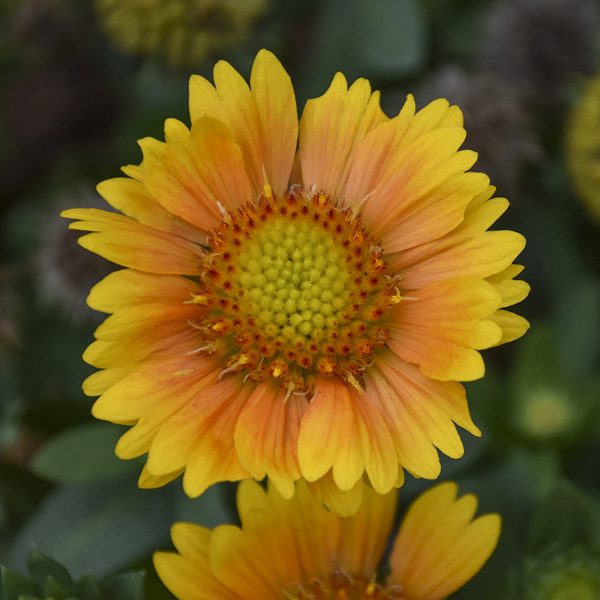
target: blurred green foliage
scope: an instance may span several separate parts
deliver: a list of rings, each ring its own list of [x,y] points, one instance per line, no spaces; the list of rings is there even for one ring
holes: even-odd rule
[[[468,385],[470,405],[484,436],[480,439],[465,437],[466,456],[458,461],[444,459],[442,477],[458,480],[461,490],[478,493],[482,510],[502,513],[503,533],[499,548],[483,571],[454,597],[490,599],[533,598],[575,564],[600,573],[597,555],[600,544],[600,226],[583,208],[567,175],[563,141],[568,116],[589,74],[581,65],[598,66],[598,26],[586,16],[596,1],[540,0],[284,0],[274,1],[251,36],[224,55],[209,57],[191,70],[209,77],[214,60],[224,57],[246,73],[258,48],[266,46],[280,55],[295,83],[300,109],[307,98],[322,93],[337,69],[352,79],[364,75],[381,91],[385,108],[397,112],[406,93],[421,90],[437,70],[448,65],[494,78],[497,65],[483,61],[502,12],[523,10],[522,21],[530,24],[531,39],[546,39],[546,45],[525,66],[545,72],[511,80],[511,91],[527,115],[527,123],[540,141],[538,159],[519,165],[518,185],[511,193],[512,206],[501,226],[525,233],[529,243],[520,261],[534,292],[519,309],[532,323],[531,333],[510,347],[486,352],[487,377]],[[193,502],[183,495],[179,481],[154,492],[136,489],[137,463],[116,460],[113,446],[122,428],[91,420],[90,402],[80,391],[81,380],[92,371],[80,358],[100,318],[90,310],[77,319],[42,293],[39,255],[45,253],[43,230],[58,223],[57,211],[67,202],[78,205],[72,190],[116,175],[120,166],[140,159],[135,140],[149,134],[160,138],[165,117],[186,118],[188,70],[174,68],[159,57],[147,59],[121,54],[102,34],[89,0],[2,0],[0,4],[0,559],[9,568],[2,571],[2,599],[11,600],[51,597],[84,600],[143,598],[140,574],[115,575],[128,569],[146,569],[145,597],[151,600],[171,599],[151,568],[150,556],[156,548],[170,548],[169,529],[174,520],[190,520],[210,526],[235,521],[234,486],[217,486]],[[549,112],[547,104],[536,105],[517,87],[522,79],[548,82],[538,96],[558,88],[562,94]],[[401,493],[403,506],[428,483],[409,478]],[[505,44],[526,56],[528,46],[517,30]],[[569,37],[553,30],[550,9],[563,18]],[[495,145],[494,126],[475,136]],[[480,109],[494,117],[495,97]],[[65,261],[78,248],[73,244],[65,246]],[[563,61],[553,70],[547,67],[556,55]],[[536,9],[543,32],[534,31]],[[497,79],[498,96],[506,86],[502,78]],[[41,552],[64,564],[72,575]],[[591,37],[590,51],[580,44]]]

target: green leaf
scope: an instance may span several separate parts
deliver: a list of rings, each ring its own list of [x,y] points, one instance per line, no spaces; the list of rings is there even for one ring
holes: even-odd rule
[[[36,584],[23,576],[8,570],[5,566],[0,566],[0,579],[1,585],[0,589],[2,594],[1,600],[19,600],[20,596],[29,595],[37,599],[42,595],[42,589]]]
[[[425,59],[426,37],[424,17],[421,5],[416,0],[356,0],[345,4],[354,4],[354,8],[357,27],[356,47],[361,65],[369,75],[388,78],[394,78],[414,72],[420,68]]]
[[[144,589],[145,571],[138,571],[140,572],[126,573],[114,576],[106,580],[101,583],[101,589],[107,600],[144,600]]]
[[[86,575],[79,580],[78,580],[73,589],[74,595],[80,600],[105,600],[98,583],[92,575]]]
[[[592,373],[597,360],[600,354],[600,308],[600,282],[590,279],[582,279],[569,286],[569,295],[562,295],[558,310],[556,332],[559,357],[569,372],[576,376],[583,376]]]
[[[529,547],[532,554],[540,553],[552,546],[558,546],[566,548],[580,545],[585,546],[591,545],[594,539],[595,523],[595,515],[590,501],[583,493],[570,483],[565,481],[560,483],[549,492],[539,506],[532,523]]]
[[[18,534],[9,554],[9,565],[17,569],[23,569],[24,558],[32,544],[67,567],[74,577],[90,572],[100,577],[120,569],[164,544],[169,535],[169,529],[173,521],[173,506],[170,489],[152,490],[139,490],[131,480],[88,484],[68,484],[49,494],[37,513]]]
[[[200,497],[194,499],[190,499],[182,493],[178,487],[175,493],[175,521],[187,521],[200,524],[212,528],[225,523],[231,523],[235,521],[235,516],[231,514],[226,505],[224,496],[228,488],[226,484],[216,484],[207,489]]]
[[[117,477],[132,469],[132,463],[120,460],[114,455],[114,447],[123,430],[119,427],[105,423],[88,423],[61,433],[55,437],[41,449],[33,458],[31,466],[33,471],[39,476],[45,479],[66,483],[100,481]]]
[[[69,591],[64,589],[56,580],[51,577],[47,577],[43,585],[44,597],[46,598],[50,598],[53,600],[70,600]]]
[[[67,570],[61,565],[52,559],[43,554],[34,547],[29,556],[27,562],[28,570],[33,579],[38,583],[43,586],[49,576],[62,587],[67,589],[71,587],[73,582]]]
[[[362,77],[396,80],[416,72],[426,60],[427,32],[422,8],[418,0],[330,0],[321,3],[315,41],[307,47],[310,55],[306,63],[307,67],[300,82],[299,99],[320,95],[329,84],[335,72],[340,70],[350,80]]]
[[[521,342],[518,347],[517,357],[513,380],[514,389],[516,398],[524,395],[533,389],[546,388],[563,389],[565,382],[565,377],[560,367],[557,354],[555,337],[553,332],[548,328],[538,324]]]

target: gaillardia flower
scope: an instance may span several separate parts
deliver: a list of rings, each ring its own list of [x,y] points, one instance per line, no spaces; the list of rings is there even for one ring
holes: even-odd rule
[[[215,52],[232,48],[242,43],[254,24],[268,9],[268,0],[95,0],[95,5],[101,26],[114,43],[125,52],[146,55],[163,55],[173,65],[193,65],[199,63]]]
[[[465,137],[460,110],[439,99],[417,113],[411,96],[395,118],[386,118],[368,82],[362,78],[349,87],[339,73],[324,96],[308,101],[299,124],[290,77],[270,52],[259,52],[248,84],[229,64],[220,61],[214,69],[215,88],[203,77],[191,77],[190,95],[191,129],[173,118],[165,121],[166,142],[142,139],[143,163],[123,168],[128,177],[101,182],[97,190],[120,214],[90,209],[67,210],[62,215],[79,220],[70,227],[93,232],[79,239],[83,246],[127,268],[113,273],[93,288],[87,303],[97,310],[113,313],[96,331],[97,340],[85,351],[84,359],[101,370],[83,384],[87,395],[100,395],[92,411],[97,418],[134,426],[118,442],[117,454],[125,460],[149,453],[140,486],[160,486],[184,472],[183,489],[193,498],[217,481],[269,477],[286,498],[293,494],[295,481],[304,477],[323,501],[348,514],[358,508],[364,475],[376,491],[383,494],[402,484],[404,468],[418,477],[437,478],[441,469],[436,447],[453,458],[464,452],[454,423],[477,435],[460,381],[481,378],[485,369],[479,350],[518,338],[527,330],[527,321],[503,309],[527,296],[528,284],[513,279],[522,268],[511,264],[525,244],[519,233],[486,230],[507,209],[508,201],[496,198],[485,174],[467,172],[477,157],[472,151],[457,151]]]
[[[296,494],[291,500],[283,499],[271,485],[267,493],[255,482],[248,480],[239,485],[238,506],[243,527],[224,525],[213,530],[187,523],[177,523],[172,529],[172,537],[178,553],[157,552],[154,561],[159,576],[178,600],[218,599],[223,600],[321,600],[337,598],[351,600],[440,600],[460,588],[480,570],[495,549],[500,531],[500,517],[492,513],[473,520],[478,500],[472,494],[457,499],[457,486],[451,482],[437,485],[418,498],[409,509],[394,540],[389,560],[389,575],[382,581],[377,572],[385,552],[393,524],[397,494],[378,495],[371,489],[366,489],[363,502],[354,517],[342,517],[323,508],[302,482],[298,484]]]
[[[596,221],[600,223],[600,161],[599,157],[600,145],[598,133],[600,129],[600,73],[588,81],[580,99],[575,104],[572,110],[566,130],[566,146],[567,162],[573,185],[578,195],[584,203],[589,213]]]

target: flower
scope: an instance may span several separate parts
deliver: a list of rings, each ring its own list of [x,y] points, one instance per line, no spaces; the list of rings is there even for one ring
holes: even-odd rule
[[[103,28],[114,43],[126,52],[144,54],[164,54],[172,65],[195,64],[217,51],[233,47],[242,41],[254,23],[266,10],[268,0],[96,0],[96,10]]]
[[[424,81],[420,89],[421,101],[429,101],[439,97],[443,97],[460,106],[464,114],[465,126],[469,133],[466,146],[478,152],[478,166],[488,174],[503,193],[516,194],[524,167],[529,163],[539,160],[542,154],[538,139],[532,128],[528,118],[513,90],[505,86],[489,72],[468,72],[458,67],[448,65],[435,72]]]
[[[387,119],[367,81],[361,78],[350,87],[339,73],[324,96],[307,102],[299,126],[291,80],[271,52],[260,51],[252,68],[251,88],[229,64],[220,61],[215,68],[216,89],[204,77],[192,76],[190,87],[191,130],[174,118],[165,122],[166,142],[142,139],[143,163],[123,169],[129,177],[101,182],[98,192],[123,215],[88,209],[66,210],[63,216],[79,220],[70,227],[93,232],[79,239],[83,246],[123,266],[92,289],[89,306],[112,314],[98,329],[83,359],[101,369],[83,384],[87,395],[100,395],[92,411],[97,418],[134,426],[117,443],[117,455],[127,459],[150,453],[139,483],[143,487],[157,487],[183,474],[184,491],[194,498],[216,481],[269,477],[286,498],[294,493],[294,481],[304,477],[324,503],[349,515],[359,507],[363,475],[380,494],[402,485],[404,468],[418,477],[437,478],[441,470],[437,449],[454,458],[464,454],[455,423],[477,436],[481,434],[471,420],[461,380],[474,380],[485,374],[480,350],[519,338],[529,326],[525,320],[504,309],[528,295],[528,284],[513,278],[523,269],[511,263],[524,247],[524,238],[515,232],[486,230],[509,206],[505,199],[496,198],[485,174],[467,172],[477,157],[472,151],[457,151],[465,138],[460,110],[439,99],[417,113],[411,95],[396,118]]]
[[[600,74],[589,80],[581,97],[575,104],[572,110],[566,130],[566,147],[567,163],[573,184],[578,195],[584,203],[590,215],[600,222],[600,169],[598,133],[600,129]]]
[[[172,537],[178,553],[156,552],[154,558],[156,570],[167,587],[179,600],[228,599],[263,600],[284,598],[298,600],[334,598],[392,600],[439,600],[459,589],[479,571],[495,549],[500,531],[500,517],[494,513],[473,519],[477,506],[477,498],[471,494],[457,499],[457,487],[453,482],[437,485],[419,497],[410,507],[394,540],[389,560],[390,573],[383,582],[376,576],[393,526],[397,494],[378,495],[367,488],[359,511],[352,517],[340,517],[319,505],[303,483],[298,484],[296,494],[290,501],[282,498],[271,485],[267,493],[255,482],[248,480],[239,485],[238,504],[242,527],[223,525],[211,530],[189,523],[176,523],[172,529]]]
[[[97,313],[92,314],[86,308],[84,299],[92,286],[112,271],[110,263],[74,244],[76,231],[65,229],[55,206],[51,206],[51,210],[46,210],[40,216],[39,239],[39,247],[34,256],[34,264],[37,295],[44,303],[56,306],[69,321],[74,324],[96,319]],[[93,187],[82,183],[80,186],[64,193],[64,197],[58,202],[63,208],[76,202],[87,208],[100,208],[103,202]]]

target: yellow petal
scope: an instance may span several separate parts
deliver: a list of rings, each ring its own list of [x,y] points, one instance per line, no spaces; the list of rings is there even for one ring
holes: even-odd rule
[[[258,53],[252,68],[250,80],[252,92],[256,102],[261,129],[261,144],[263,156],[263,169],[268,182],[276,193],[281,193],[287,190],[296,151],[298,132],[298,123],[296,102],[294,92],[290,78],[275,55],[264,49]]]
[[[351,393],[346,385],[338,381],[322,378],[318,383],[313,397],[302,421],[298,443],[298,458],[302,475],[308,481],[315,481],[324,476],[331,468],[334,482],[343,490],[350,490],[361,477],[364,470],[364,463],[360,445],[359,430]]]
[[[472,520],[477,505],[475,496],[466,496],[456,501],[456,484],[446,483],[434,487],[419,497],[408,510],[394,544],[390,561],[392,571],[387,583],[401,585],[408,597],[415,600],[441,600],[461,587],[478,572],[494,550],[500,533],[500,518],[496,515],[488,515]]]
[[[190,300],[199,287],[190,280],[183,277],[145,273],[127,269],[122,269],[110,274],[92,288],[86,302],[90,307],[96,310],[108,313],[113,313],[122,308],[164,302],[182,303]]]
[[[265,383],[257,387],[246,403],[237,421],[235,432],[235,445],[239,460],[255,479],[262,479],[267,475],[284,497],[290,497],[294,492],[294,481],[301,477],[297,455],[297,448],[300,423],[308,403],[305,397],[292,395],[285,401],[285,391],[275,385]]]
[[[457,278],[433,283],[422,289],[411,291],[411,298],[401,302],[394,308],[393,325],[388,346],[403,360],[418,365],[423,374],[438,380],[458,380],[467,381],[482,377],[484,373],[484,362],[477,350],[490,347],[499,342],[502,336],[502,329],[490,319],[500,305],[500,296],[492,285],[483,280],[472,278]]]
[[[325,94],[319,98],[310,100],[306,104],[300,123],[299,150],[302,174],[305,189],[324,189],[335,198],[341,198],[341,192],[348,176],[352,153],[358,143],[372,128],[386,119],[379,106],[379,96],[371,93],[371,89],[367,80],[359,79],[348,89],[346,80],[341,73],[337,73]]]

